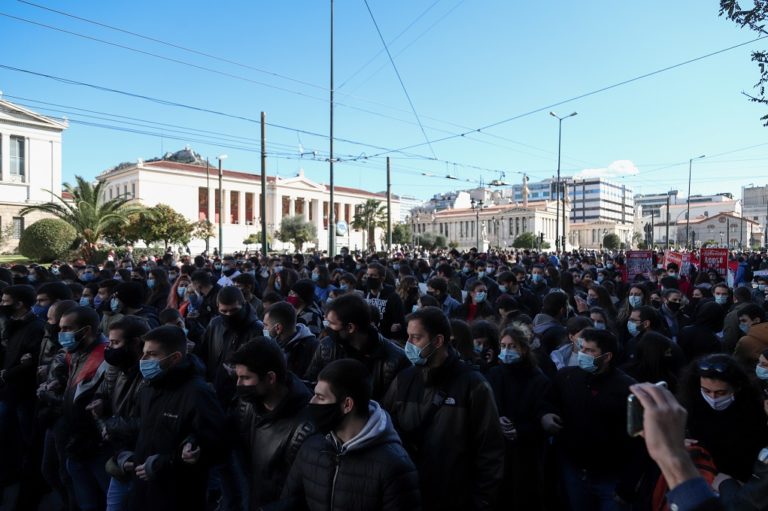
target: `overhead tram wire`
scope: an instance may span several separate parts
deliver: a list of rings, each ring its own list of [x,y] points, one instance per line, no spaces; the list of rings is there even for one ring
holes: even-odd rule
[[[113,93],[147,101],[162,105],[176,107],[243,121],[256,124],[260,124],[260,120],[241,115],[231,114],[211,109],[153,97],[145,95],[75,80],[12,66],[0,63],[0,69],[22,73],[49,79],[62,83],[90,88],[104,92]],[[510,170],[496,169],[470,165],[463,163],[437,159],[421,155],[399,151],[403,155],[442,163],[480,170],[491,173],[506,172]],[[296,128],[273,123],[267,123],[268,126],[289,131],[327,139],[329,135]],[[380,150],[392,152],[398,152],[385,147],[338,137],[334,137],[334,140],[344,143]],[[373,156],[361,155],[354,159],[373,159]]]
[[[277,86],[193,63],[120,44],[24,18],[0,12],[0,15],[23,22],[88,40],[187,66],[288,93],[323,102],[327,101],[323,98],[301,92]],[[18,0],[19,2],[75,19],[131,35],[154,42],[253,70],[323,90],[328,90],[323,87],[276,73],[193,49],[127,30],[23,0]],[[414,124],[424,129],[418,117],[416,123],[394,116],[340,102],[336,102],[337,106],[409,124]],[[345,96],[362,101],[369,102],[390,109],[403,112],[408,111],[369,99],[341,92]],[[511,139],[492,134],[481,133],[484,135],[545,152],[549,151]],[[445,124],[467,129],[464,125],[432,117],[423,117]],[[425,126],[436,131],[451,134],[455,132],[431,126]],[[513,148],[497,144],[493,146],[513,151],[521,151]],[[494,145],[485,141],[467,138],[475,142]],[[522,154],[541,158],[545,157],[521,152]],[[456,9],[457,5],[449,13]]]
[[[556,107],[594,95],[656,75],[738,48],[768,38],[768,35],[764,35],[757,38],[712,52],[647,73],[591,91],[544,106],[498,121],[461,133],[437,139],[431,141],[432,144],[463,137],[470,134],[483,132],[485,130],[525,117],[541,112],[550,110]],[[424,143],[418,143],[396,149],[395,151],[403,151],[424,146]],[[373,156],[383,156],[390,153],[379,153]]]

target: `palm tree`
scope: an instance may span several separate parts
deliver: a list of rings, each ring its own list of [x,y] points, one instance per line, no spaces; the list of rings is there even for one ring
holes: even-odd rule
[[[356,229],[362,229],[367,235],[368,249],[373,252],[376,248],[375,229],[386,225],[387,217],[387,209],[386,205],[382,205],[380,201],[373,199],[369,199],[357,209],[353,218],[352,227]]]
[[[47,190],[57,200],[47,203],[25,207],[19,212],[23,216],[34,211],[40,211],[48,213],[68,223],[76,229],[80,242],[80,247],[84,256],[89,257],[97,247],[106,229],[114,226],[127,224],[131,215],[140,212],[146,212],[145,207],[129,204],[131,199],[123,197],[106,200],[102,188],[105,182],[101,181],[93,185],[81,176],[76,176],[77,185],[73,186],[68,183],[63,183],[63,193],[68,192],[72,197],[72,201],[65,201],[62,197]]]

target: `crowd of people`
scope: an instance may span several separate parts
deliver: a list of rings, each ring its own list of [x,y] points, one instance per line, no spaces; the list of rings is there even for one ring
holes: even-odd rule
[[[155,257],[112,254],[97,265],[80,260],[0,267],[0,489],[18,487],[14,509],[35,510],[44,494],[53,492],[65,510],[463,510],[759,510],[768,502],[768,278],[766,253],[737,254],[740,269],[728,285],[726,275],[659,262],[651,272],[627,278],[624,253],[575,251],[558,255],[527,251],[473,251],[406,251],[383,254],[319,254],[196,256],[168,253]],[[632,393],[645,408],[644,439],[629,434],[627,399]]]

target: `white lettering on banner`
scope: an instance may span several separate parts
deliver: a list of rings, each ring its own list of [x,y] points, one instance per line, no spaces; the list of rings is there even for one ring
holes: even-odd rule
[[[383,317],[386,306],[387,300],[379,298],[372,297],[369,295],[366,299],[367,303],[376,307],[379,311],[382,317]]]

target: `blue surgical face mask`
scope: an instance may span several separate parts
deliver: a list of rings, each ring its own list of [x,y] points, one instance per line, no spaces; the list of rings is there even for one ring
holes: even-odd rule
[[[222,265],[219,263],[214,263],[214,269],[216,270],[220,270],[222,269]]]
[[[152,380],[156,378],[161,375],[164,371],[161,366],[161,362],[171,356],[170,355],[159,360],[140,360],[139,363],[140,372],[141,372],[144,379],[148,380]]]
[[[279,280],[275,280],[274,283],[274,288],[279,291],[280,289],[281,291],[281,282]]]
[[[481,354],[483,353],[485,348],[484,347],[483,345],[473,345],[473,349],[475,353]]]
[[[59,275],[60,273],[60,271],[58,267],[51,267],[51,273],[54,275]]]
[[[110,307],[111,311],[115,313],[119,312],[122,307],[122,305],[120,301],[115,297],[110,300]]]
[[[594,322],[594,328],[598,330],[605,330],[606,328],[606,323],[602,322]]]
[[[485,271],[479,271],[478,274],[478,278],[482,278],[485,277],[486,273]]]
[[[99,296],[100,295],[96,295],[93,300],[93,303],[94,307],[98,309],[101,305],[102,305],[103,301]]]
[[[503,294],[508,292],[508,289],[506,285],[499,285],[499,292]]]
[[[79,305],[83,307],[87,307],[91,305],[90,301],[88,297],[82,296],[79,301]]]
[[[627,324],[627,329],[630,335],[633,337],[637,336],[640,333],[637,324],[632,321],[628,321]]]
[[[593,307],[597,305],[598,305],[598,299],[594,297],[588,296],[586,302],[589,307]]]
[[[185,297],[187,288],[184,286],[181,286],[177,287],[177,293],[178,297],[183,299]]]
[[[718,305],[723,305],[727,304],[728,300],[728,295],[714,295],[715,301]]]
[[[349,288],[350,287],[346,284],[341,284],[339,287],[339,289],[343,291],[347,291]]]
[[[155,279],[147,279],[146,284],[147,282],[147,287],[150,289],[154,288],[155,284]]]
[[[93,280],[94,278],[94,274],[91,272],[86,272],[82,274],[81,279],[81,280],[85,282],[89,282]]]
[[[543,275],[539,274],[532,274],[531,278],[532,282],[537,283],[543,281]]]
[[[405,343],[405,353],[408,359],[415,365],[425,365],[427,362],[427,358],[422,357],[421,354],[423,350],[419,348],[414,344],[409,341]]]
[[[414,304],[412,307],[412,313],[414,313],[418,311],[419,310],[419,306],[418,304]]]
[[[722,411],[728,408],[734,402],[735,398],[734,394],[725,395],[717,398],[713,398],[709,396],[702,390],[701,391],[702,397],[713,410],[718,411]]]
[[[764,284],[758,284],[758,290],[762,292],[764,292],[766,289],[766,285]]]
[[[744,323],[740,322],[739,325],[740,330],[745,334],[747,334],[751,326],[752,325],[748,323]]]
[[[394,271],[398,271],[400,267],[400,265],[396,263],[394,264],[393,265],[393,269]]]
[[[462,271],[466,274],[471,272],[471,268],[469,267],[463,267]]]
[[[582,369],[590,373],[595,373],[599,367],[595,364],[596,358],[586,353],[579,351],[577,355],[578,366]]]
[[[630,295],[628,298],[629,305],[633,308],[640,307],[642,304],[642,296]]]
[[[76,350],[80,342],[77,338],[76,332],[59,332],[58,337],[59,344],[68,352],[72,352]]]
[[[598,283],[602,283],[604,280],[604,276],[602,275],[598,275],[597,280]]]
[[[32,313],[38,318],[47,321],[47,316],[50,305],[46,306],[43,306],[36,304],[32,308]]]
[[[762,380],[763,381],[768,381],[768,368],[763,367],[758,364],[756,367],[755,373],[758,379]]]
[[[508,349],[501,349],[500,353],[498,357],[500,361],[504,364],[512,364],[520,361],[521,357],[520,353],[516,350],[510,348]]]
[[[480,303],[484,302],[487,296],[486,292],[478,292],[475,294],[475,298],[474,298],[476,303]]]
[[[321,276],[317,273],[314,273],[314,271],[311,275],[311,279],[316,282],[319,281],[320,277]]]
[[[271,338],[270,330],[269,329],[265,327],[262,332],[263,336],[263,337],[270,338]]]

